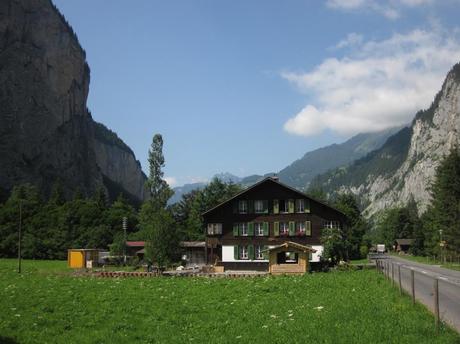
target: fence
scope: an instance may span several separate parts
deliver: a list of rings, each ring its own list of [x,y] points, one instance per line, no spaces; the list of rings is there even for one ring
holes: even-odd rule
[[[410,296],[414,305],[417,299],[433,310],[435,317],[435,325],[438,332],[442,320],[445,320],[452,325],[460,332],[460,279],[455,283],[450,278],[433,273],[430,273],[424,270],[385,258],[375,259],[378,271],[384,274],[386,278],[390,280],[393,285],[398,288],[401,295],[406,291]],[[440,300],[443,300],[444,309],[442,315],[440,311]],[[441,283],[442,289],[439,288]]]

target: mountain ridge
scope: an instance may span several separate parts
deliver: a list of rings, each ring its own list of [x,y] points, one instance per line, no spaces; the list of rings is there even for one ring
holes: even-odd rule
[[[310,151],[304,154],[302,158],[298,159],[288,166],[284,168],[278,173],[270,172],[260,176],[256,174],[244,177],[238,177],[229,173],[222,173],[212,176],[227,182],[230,181],[241,185],[247,187],[255,183],[268,176],[277,175],[281,181],[291,186],[302,190],[306,189],[311,179],[322,171],[325,171],[338,166],[345,165],[373,150],[383,145],[386,139],[399,129],[399,127],[394,127],[379,132],[358,134],[354,136],[342,143],[336,143]],[[173,188],[175,192],[174,196],[170,199],[171,204],[179,201],[183,195],[194,190],[203,189],[208,183],[203,182],[199,183],[192,183]],[[306,165],[314,165],[310,169],[311,172],[302,176],[295,175],[297,169],[302,168]],[[315,157],[313,163],[311,157]]]
[[[455,146],[460,145],[460,63],[456,63],[448,73],[443,83],[440,91],[436,94],[432,103],[429,108],[417,112],[409,128],[405,128],[391,137],[382,147],[344,169],[337,169],[316,177],[312,183],[312,187],[320,187],[329,194],[340,192],[351,192],[359,197],[367,215],[370,216],[388,207],[404,205],[413,199],[417,204],[420,212],[425,211],[431,200],[429,188],[434,179],[436,169],[441,159]]]

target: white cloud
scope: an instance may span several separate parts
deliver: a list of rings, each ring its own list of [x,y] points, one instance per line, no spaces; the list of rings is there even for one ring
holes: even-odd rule
[[[336,44],[335,48],[339,49],[349,47],[355,46],[361,44],[363,40],[363,36],[361,34],[353,33],[349,33],[347,36]]]
[[[174,187],[178,185],[176,184],[178,183],[176,178],[171,176],[167,177],[164,178],[164,179],[170,187]]]
[[[359,10],[372,11],[380,14],[391,20],[397,19],[401,16],[401,12],[406,8],[412,8],[430,5],[432,5],[436,2],[433,0],[328,0],[326,3],[329,8],[346,11],[355,11]]]
[[[376,131],[410,122],[417,110],[429,107],[446,74],[451,67],[460,60],[460,41],[457,31],[449,32],[415,30],[406,34],[395,34],[389,38],[381,41],[358,42],[350,54],[341,58],[328,58],[308,73],[282,73],[283,77],[294,84],[314,101],[308,104],[298,113],[285,123],[284,128],[289,133],[307,136],[318,134],[328,129],[343,135],[349,135],[361,132]]]

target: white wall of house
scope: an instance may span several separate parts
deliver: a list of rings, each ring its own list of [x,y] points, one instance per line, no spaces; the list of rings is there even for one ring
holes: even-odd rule
[[[253,260],[235,260],[234,257],[234,246],[232,245],[223,245],[222,248],[222,262],[250,262]],[[317,251],[317,252],[312,254],[312,258],[309,262],[319,262],[320,260],[320,256],[322,255],[324,247],[321,245],[314,245],[311,247]],[[255,260],[253,261],[262,262],[266,262],[269,260]],[[274,246],[269,246],[270,248]]]
[[[234,245],[223,245],[222,248],[222,262],[243,262],[241,263],[248,262],[268,262],[268,260],[246,260],[248,259],[242,260],[235,260],[234,257]],[[269,246],[270,249],[273,246]]]
[[[319,262],[320,260],[320,256],[322,255],[324,247],[321,245],[312,245],[312,248],[316,250],[316,253],[312,253],[312,260],[311,258],[310,262]]]
[[[231,262],[235,261],[234,256],[234,246],[232,245],[223,245],[222,248],[222,262]]]

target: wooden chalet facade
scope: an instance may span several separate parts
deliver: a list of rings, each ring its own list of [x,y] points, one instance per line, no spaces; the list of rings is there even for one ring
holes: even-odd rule
[[[318,262],[323,249],[320,240],[322,229],[329,227],[343,228],[346,224],[346,218],[344,214],[337,210],[316,200],[301,192],[279,182],[277,178],[268,177],[230,199],[203,213],[206,233],[206,260],[208,264],[215,264],[223,266],[225,270],[246,270],[269,271],[269,267],[272,263],[268,255],[269,250],[289,242],[296,244],[311,247],[308,262]],[[286,252],[286,264],[299,263],[299,256],[294,252]]]

